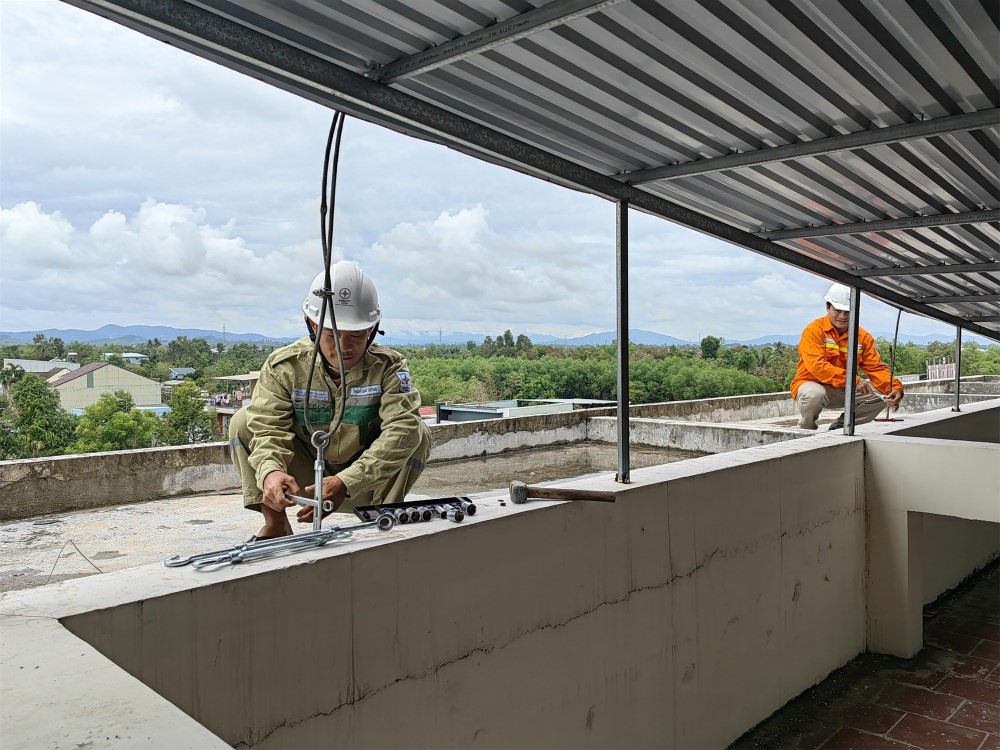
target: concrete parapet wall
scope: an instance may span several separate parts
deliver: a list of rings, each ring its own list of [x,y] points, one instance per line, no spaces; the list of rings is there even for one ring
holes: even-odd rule
[[[995,397],[1000,395],[1000,376],[992,375],[981,375],[977,376],[965,376],[961,378],[960,389],[963,394],[991,394]],[[906,383],[905,388],[907,395],[914,393],[954,393],[954,378],[944,378],[942,379],[930,379],[912,383]]]
[[[228,457],[227,442],[0,462],[0,522],[61,512],[165,498],[178,495],[240,488],[240,480]],[[792,401],[784,394],[761,395],[635,406],[631,409],[637,430],[632,442],[706,452],[726,451],[791,438],[795,434],[777,429],[704,424],[709,416],[747,419],[790,412]],[[592,429],[597,440],[614,442],[614,409],[590,409],[475,422],[431,425],[431,462],[498,454],[537,446],[578,443],[587,439]],[[675,421],[671,427],[655,427],[636,420],[635,414],[648,418],[674,415]],[[606,415],[594,428],[592,417]],[[679,421],[686,416],[695,421]]]
[[[240,479],[228,456],[228,443],[211,443],[198,445],[109,452],[0,462],[0,522],[54,513],[164,498],[172,496],[240,487]]]
[[[738,396],[634,405],[630,409],[631,417],[656,418],[713,422],[730,422],[754,420],[796,415],[794,403],[788,392],[773,393],[744,396]],[[608,410],[592,410],[595,416],[615,416],[615,409]]]
[[[378,538],[210,573],[152,567],[135,571],[125,585],[114,585],[117,574],[64,583],[58,602],[72,602],[79,614],[60,618],[85,653],[92,646],[234,747],[722,747],[864,650],[865,531],[862,441],[821,439],[789,443],[635,471],[629,487],[592,479],[579,486],[619,491],[617,503],[544,503],[489,509],[461,526],[400,530]],[[46,686],[46,704],[59,706],[62,681]],[[20,600],[9,605],[40,618],[40,605]],[[432,572],[454,570],[457,560],[469,575],[437,576]],[[103,694],[103,716],[116,704]],[[319,625],[322,645],[311,645]],[[29,692],[16,699],[34,706]]]
[[[908,390],[898,410],[898,414],[914,414],[953,407],[955,402],[955,397],[953,393],[937,392],[939,393],[925,392],[910,393]],[[959,397],[960,406],[988,401],[996,399],[998,395],[985,393],[981,394],[968,393],[963,389]]]
[[[560,413],[471,422],[431,425],[432,451],[429,461],[448,460],[496,454],[528,447],[576,442],[586,440],[588,409],[574,412]]]
[[[634,445],[671,448],[709,453],[722,453],[803,437],[800,431],[744,425],[735,425],[655,419],[641,419],[631,418],[630,423],[630,443]],[[609,417],[600,417],[589,420],[588,440],[610,443],[617,443],[617,419]]]
[[[0,462],[0,522],[60,512],[169,497],[177,495],[240,488],[239,478],[227,457],[228,443],[218,443]],[[719,425],[697,429],[694,423],[712,423],[793,415],[794,404],[786,392],[631,406],[632,419],[673,419],[677,423],[669,429],[637,424],[635,441],[705,452],[730,450],[789,438],[794,434],[783,430]],[[592,428],[596,440],[608,440],[606,421],[590,426],[593,417],[614,417],[615,409],[602,408],[486,421],[431,425],[432,461],[491,455],[541,445],[567,444],[586,440]]]
[[[1000,399],[995,398],[988,402],[968,406],[968,410],[957,413],[949,411],[944,411],[930,419],[909,426],[904,422],[901,428],[893,430],[894,434],[904,436],[996,443],[1000,443]]]

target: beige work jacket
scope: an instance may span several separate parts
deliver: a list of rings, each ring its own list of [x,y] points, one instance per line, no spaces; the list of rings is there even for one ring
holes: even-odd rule
[[[326,374],[319,358],[313,374],[309,404],[309,418],[313,429],[328,430],[343,411],[343,421],[324,452],[325,459],[353,495],[387,480],[397,473],[418,448],[427,428],[418,412],[420,397],[410,378],[405,358],[400,352],[372,343],[361,361],[346,374],[347,402],[341,404],[341,388]],[[306,388],[314,346],[308,337],[272,352],[264,364],[247,413],[247,423],[251,434],[249,463],[253,467],[260,489],[267,474],[275,470],[285,472],[296,449],[302,450],[302,443],[316,456],[305,422]]]

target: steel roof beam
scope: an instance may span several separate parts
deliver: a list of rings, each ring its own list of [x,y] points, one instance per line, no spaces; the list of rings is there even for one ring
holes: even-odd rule
[[[875,277],[925,275],[930,275],[989,272],[1000,273],[1000,262],[990,262],[988,263],[950,264],[905,267],[901,266],[893,267],[866,269],[855,269],[850,272],[859,277]],[[934,298],[916,298],[920,301],[933,303]]]
[[[855,223],[796,228],[759,233],[760,236],[773,241],[778,241],[798,238],[828,236],[842,234],[860,234],[887,231],[926,228],[962,224],[973,224],[1000,221],[1000,209],[988,209],[979,211],[950,214],[939,214],[924,216],[906,217],[898,219],[879,220]]]
[[[634,185],[766,164],[807,157],[825,155],[854,149],[900,142],[1000,126],[1000,108],[907,123],[773,147],[641,170],[616,176],[617,178]]]
[[[981,295],[969,294],[971,295],[947,296],[939,296],[921,297],[917,298],[920,302],[931,305],[944,304],[967,303],[994,302],[1000,301],[1000,294],[979,294]]]
[[[920,315],[947,322],[1000,341],[1000,332],[969,324],[961,318],[927,306],[844,269],[826,263],[667,200],[465,118],[450,111],[370,79],[313,54],[182,0],[63,0],[128,27],[318,103],[409,135],[417,134],[465,153],[536,177],[614,201],[627,201],[632,207],[793,266],[863,290],[877,298]]]
[[[1000,322],[1000,315],[985,315],[981,316],[972,316],[964,317],[963,320],[970,322],[979,322],[983,323],[988,322]]]
[[[444,43],[376,68],[367,74],[370,79],[387,84],[406,79],[534,34],[605,9],[623,0],[554,0],[545,5]]]

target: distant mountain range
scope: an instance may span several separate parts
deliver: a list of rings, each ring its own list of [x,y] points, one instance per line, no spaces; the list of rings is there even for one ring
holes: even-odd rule
[[[106,325],[96,330],[88,331],[76,329],[49,329],[14,332],[0,332],[0,345],[28,343],[39,333],[49,338],[59,337],[67,344],[74,341],[93,344],[114,344],[124,346],[143,344],[155,338],[166,344],[177,337],[202,338],[213,344],[224,341],[228,343],[282,344],[294,341],[297,337],[275,337],[257,333],[236,333],[202,329],[181,329],[164,326],[135,325],[131,326]],[[432,330],[404,330],[394,331],[390,329],[380,341],[386,345],[395,346],[436,344],[463,345],[470,341],[480,344],[485,339],[485,334],[456,331]],[[572,338],[526,332],[533,343],[572,346],[586,346],[612,344],[617,334],[613,331],[605,331]],[[656,346],[695,345],[699,343],[641,329],[629,329],[629,338],[632,343]],[[797,346],[800,336],[796,333],[763,336],[748,340],[725,340],[725,344],[741,344],[756,346],[777,342]],[[953,340],[949,335],[921,335],[900,334],[900,342],[925,345],[933,341]],[[971,340],[983,344],[997,343],[980,336],[964,334],[963,341]],[[891,340],[893,333],[871,332],[876,338],[883,337]]]
[[[181,329],[164,326],[133,325],[129,326],[106,325],[98,329],[90,331],[77,329],[49,329],[14,332],[0,332],[0,344],[21,343],[31,342],[35,335],[41,333],[49,338],[60,338],[67,344],[74,341],[84,343],[130,345],[139,343],[144,344],[149,340],[156,338],[165,343],[182,336],[192,339],[203,338],[212,343],[223,341],[223,333],[215,330],[197,329]],[[227,343],[286,343],[295,340],[294,338],[279,338],[256,333],[245,333],[241,334],[226,332],[224,338]]]

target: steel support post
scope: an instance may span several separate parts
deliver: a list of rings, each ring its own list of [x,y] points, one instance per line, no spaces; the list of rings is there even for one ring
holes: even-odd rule
[[[860,289],[856,286],[851,288],[846,380],[845,385],[844,414],[844,423],[843,430],[845,435],[853,436],[855,431],[855,397],[856,381],[858,373],[858,363],[857,350],[859,338],[860,302]]]
[[[961,366],[962,344],[962,328],[957,326],[956,331],[955,373],[954,378],[954,405],[951,411],[960,412],[960,376]]]
[[[617,434],[618,466],[616,481],[622,483],[630,483],[629,363],[628,306],[628,202],[620,199],[616,205],[616,296],[617,318]]]

